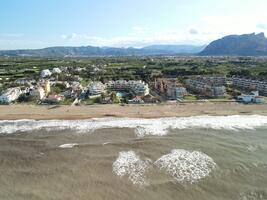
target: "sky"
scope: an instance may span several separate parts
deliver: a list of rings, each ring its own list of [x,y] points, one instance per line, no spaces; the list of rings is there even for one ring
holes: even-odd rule
[[[202,45],[207,44],[213,40],[231,34],[237,34],[267,32],[267,0],[0,0],[0,49],[31,49],[42,48],[52,46],[85,46],[89,45],[96,46],[129,47],[141,47],[153,44],[181,44]]]

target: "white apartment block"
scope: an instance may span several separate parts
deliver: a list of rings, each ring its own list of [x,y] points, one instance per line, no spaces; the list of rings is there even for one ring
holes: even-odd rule
[[[138,96],[144,96],[149,94],[149,89],[148,84],[140,80],[139,81],[129,80],[131,81],[122,80],[118,80],[116,81],[110,81],[106,84],[108,89],[120,91],[121,90],[128,90]]]
[[[91,82],[88,86],[89,97],[90,96],[102,95],[100,94],[103,93],[104,93],[106,89],[106,86],[101,82]]]
[[[15,83],[19,85],[30,85],[35,83],[37,82],[33,79],[29,78],[20,78],[16,80],[15,79]]]
[[[42,70],[40,76],[43,78],[50,77],[52,74],[52,72],[48,69],[44,70]]]
[[[53,68],[52,73],[55,74],[61,74],[63,72],[58,68]]]
[[[21,89],[18,87],[14,88],[10,88],[5,91],[0,97],[0,102],[5,103],[10,103],[18,99],[18,98],[22,93]]]

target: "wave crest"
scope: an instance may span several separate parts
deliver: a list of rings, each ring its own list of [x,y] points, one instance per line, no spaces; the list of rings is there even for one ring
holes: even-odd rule
[[[206,128],[219,130],[220,129],[234,130],[247,129],[253,129],[258,127],[267,126],[267,116],[253,115],[248,116],[242,115],[235,115],[233,116],[203,116],[185,117],[181,117],[150,119],[142,119],[134,118],[136,119],[124,118],[105,118],[86,120],[39,120],[41,121],[33,120],[8,120],[0,121],[0,134],[10,134],[18,132],[29,132],[38,130],[43,129],[48,131],[55,130],[68,130],[66,129],[74,130],[80,132],[91,132],[98,129],[113,128],[134,128],[135,132],[138,137],[142,137],[146,135],[164,135],[168,133],[168,129],[176,129],[199,128]]]

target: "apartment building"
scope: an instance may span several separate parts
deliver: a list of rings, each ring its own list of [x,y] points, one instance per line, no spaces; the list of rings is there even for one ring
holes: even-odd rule
[[[95,96],[100,95],[105,92],[106,88],[106,85],[101,82],[91,82],[88,86],[88,92],[89,96]]]
[[[183,98],[186,94],[187,96],[187,91],[185,87],[175,78],[158,78],[157,80],[156,78],[154,85],[155,89],[159,91],[162,94],[166,95],[168,98],[172,99]]]
[[[42,79],[43,78],[46,78],[51,76],[52,74],[52,72],[48,69],[44,69],[46,70],[42,70],[40,75]]]
[[[21,89],[18,87],[14,88],[10,88],[5,91],[0,97],[0,102],[4,103],[8,103],[8,104],[18,99],[18,98],[22,93]]]
[[[36,83],[37,82],[33,79],[29,78],[20,78],[16,80],[15,79],[15,84],[22,85],[31,85]]]
[[[253,79],[237,77],[233,77],[232,79],[233,83],[233,86],[246,90],[251,90],[249,91],[255,90],[259,91],[260,95],[267,96],[267,81],[262,81]]]
[[[148,84],[140,80],[137,81],[133,80],[125,81],[127,80],[119,80],[115,81],[110,81],[106,84],[107,88],[111,90],[120,91],[127,90],[131,92],[137,96],[144,96],[149,94],[149,89]]]
[[[222,97],[226,95],[226,90],[225,85],[227,84],[227,80],[226,77],[222,76],[193,76],[186,80],[186,84],[187,88],[202,95],[212,97]]]

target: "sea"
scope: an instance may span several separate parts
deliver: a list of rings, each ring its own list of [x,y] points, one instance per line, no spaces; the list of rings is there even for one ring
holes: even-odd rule
[[[267,200],[267,116],[255,115],[234,115],[232,116],[201,116],[148,119],[132,118],[105,118],[82,120],[7,120],[0,121],[0,199],[7,200],[118,200],[218,200]]]

